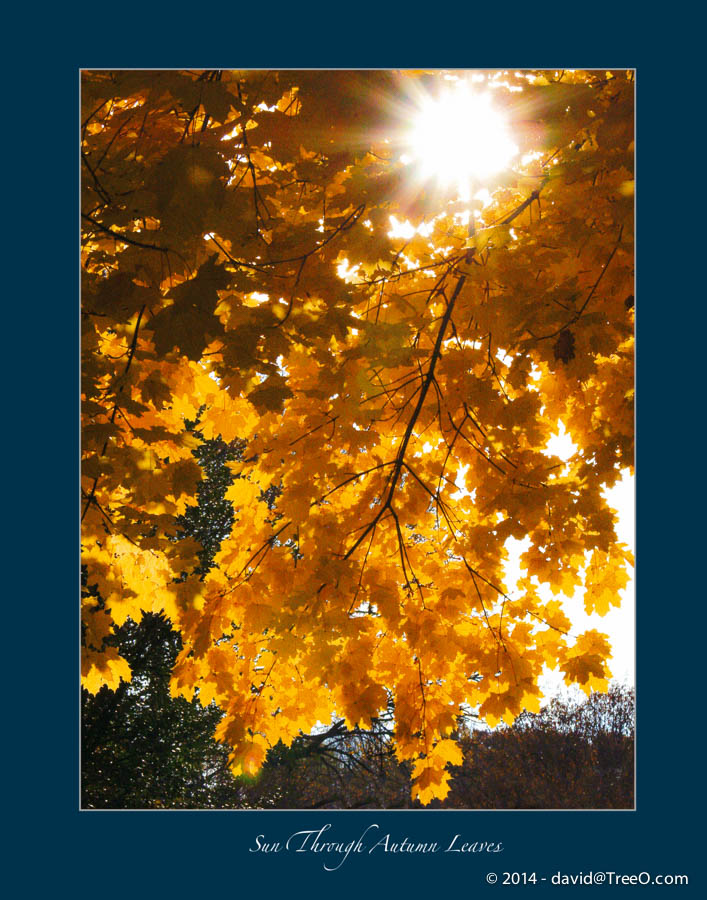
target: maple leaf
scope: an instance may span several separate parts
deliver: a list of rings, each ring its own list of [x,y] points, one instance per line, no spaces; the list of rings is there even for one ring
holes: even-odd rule
[[[568,329],[563,329],[560,333],[553,347],[554,354],[556,359],[566,363],[575,358],[575,339],[573,333]]]
[[[117,650],[113,647],[108,647],[98,654],[85,652],[82,661],[82,686],[94,695],[99,689],[105,686],[114,691],[121,681],[129,682],[131,678],[131,672],[128,663],[120,657]]]
[[[248,398],[259,412],[270,411],[280,411],[285,400],[293,395],[284,378],[278,375],[271,375],[257,388],[248,394]]]

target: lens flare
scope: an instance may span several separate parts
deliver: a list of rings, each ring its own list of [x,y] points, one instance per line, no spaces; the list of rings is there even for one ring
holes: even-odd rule
[[[518,148],[512,140],[503,116],[493,108],[490,94],[473,92],[466,83],[461,82],[436,97],[423,100],[410,134],[409,155],[419,164],[423,177],[435,177],[444,185],[456,183],[462,193],[466,192],[472,179],[477,183],[506,167],[518,152]]]

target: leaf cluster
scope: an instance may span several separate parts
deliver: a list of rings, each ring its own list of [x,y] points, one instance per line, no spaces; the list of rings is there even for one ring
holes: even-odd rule
[[[115,630],[150,613],[169,619],[183,643],[172,672],[171,693],[221,707],[215,738],[229,746],[233,774],[256,774],[270,749],[309,733],[318,721],[366,730],[392,707],[396,758],[412,767],[412,797],[424,804],[445,797],[458,755],[450,738],[469,707],[492,725],[540,708],[539,677],[547,664],[589,693],[609,686],[609,641],[597,630],[574,634],[555,597],[584,589],[587,610],[605,614],[626,581],[632,555],[615,537],[615,514],[602,495],[633,462],[633,245],[633,81],[631,72],[486,72],[489,88],[508,116],[523,152],[513,169],[495,179],[470,231],[455,197],[417,181],[400,156],[399,129],[419,93],[455,73],[258,71],[90,72],[83,73],[82,104],[82,559],[90,588],[83,597],[83,684],[92,694],[130,680],[130,662],[115,648]],[[212,535],[197,531],[193,517],[203,471],[194,454],[202,439],[233,447],[224,502],[214,500]],[[512,593],[505,572],[508,538],[527,539],[521,583]],[[577,448],[566,462],[546,449],[561,421]],[[408,223],[402,238],[392,221]]]

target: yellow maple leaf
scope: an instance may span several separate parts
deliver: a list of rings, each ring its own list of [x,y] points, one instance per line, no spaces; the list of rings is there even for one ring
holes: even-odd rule
[[[95,695],[101,687],[105,686],[112,690],[116,690],[121,680],[129,682],[132,678],[130,667],[126,660],[120,657],[117,650],[110,646],[100,653],[85,653],[82,662],[82,686]]]

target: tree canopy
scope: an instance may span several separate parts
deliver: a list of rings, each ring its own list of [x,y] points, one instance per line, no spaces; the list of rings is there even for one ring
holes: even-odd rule
[[[172,673],[172,693],[223,710],[215,736],[230,747],[233,773],[256,773],[270,748],[341,716],[347,728],[366,728],[385,710],[394,710],[394,753],[412,766],[412,795],[425,804],[448,793],[449,767],[462,761],[454,736],[459,715],[472,708],[491,725],[539,708],[542,666],[556,667],[588,693],[608,687],[609,639],[594,628],[577,635],[562,608],[561,597],[583,589],[586,611],[606,614],[627,582],[631,555],[615,534],[616,515],[602,495],[633,462],[633,72],[478,72],[475,83],[505,115],[518,150],[511,167],[485,180],[468,222],[468,204],[405,159],[405,136],[417,104],[463,73],[366,71],[90,71],[82,76],[82,440],[83,684],[92,694],[132,676],[111,635],[147,612],[165,616],[180,634],[182,647]],[[192,451],[214,437],[238,448],[226,497],[233,509],[232,527],[205,571],[203,547],[182,528],[197,500],[201,471]],[[526,539],[522,578],[511,591],[504,568],[510,538]],[[562,422],[576,449],[566,461],[546,449]]]

